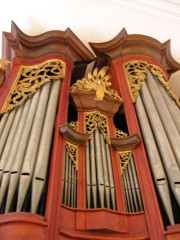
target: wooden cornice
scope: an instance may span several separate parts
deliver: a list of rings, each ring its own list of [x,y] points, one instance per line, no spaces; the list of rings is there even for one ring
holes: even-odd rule
[[[128,35],[124,27],[122,30],[116,37],[109,41],[100,43],[90,43],[90,45],[97,56],[107,56],[113,59],[125,56],[140,55],[149,57],[155,60],[161,64],[167,71],[172,72],[173,72],[180,69],[180,64],[174,60],[171,54],[170,47],[170,40],[169,40],[164,43],[162,43],[155,39],[151,37],[143,35],[137,34],[132,34]]]
[[[12,22],[11,33],[3,32],[3,47],[2,58],[11,60],[13,57],[34,58],[42,56],[49,53],[59,53],[69,58],[72,62],[81,61],[88,61],[94,58],[93,54],[87,48],[72,31],[68,28],[64,31],[55,30],[46,32],[40,35],[34,36],[29,36],[22,32],[17,26],[14,22]]]

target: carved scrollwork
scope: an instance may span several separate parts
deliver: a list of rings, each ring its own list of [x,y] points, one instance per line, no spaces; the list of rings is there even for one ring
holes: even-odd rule
[[[149,64],[149,68],[152,74],[157,77],[157,78],[162,84],[169,93],[171,97],[175,100],[176,104],[180,107],[180,101],[179,99],[173,90],[169,83],[167,78],[163,72],[160,68],[152,64]]]
[[[128,136],[128,134],[117,128],[115,129],[116,131],[116,137],[119,138],[124,138]]]
[[[58,60],[54,59],[56,60],[50,60],[43,63],[32,66],[21,66],[18,74],[16,78],[8,96],[3,106],[1,113],[4,113],[23,103],[27,98],[29,96],[36,92],[39,88],[47,82],[52,80],[63,79],[65,75],[65,63],[62,61]]]
[[[70,158],[75,167],[76,170],[78,170],[78,146],[75,145],[67,141],[65,146],[66,150],[67,151]]]
[[[129,85],[131,95],[133,103],[134,101],[135,103],[139,94],[140,88],[141,90],[142,83],[145,79],[147,74],[147,63],[145,62],[131,61],[125,64],[125,68]]]
[[[132,155],[132,151],[122,151],[124,152],[119,152],[119,156],[121,165],[121,176],[123,174],[130,160]]]
[[[110,144],[109,132],[107,118],[106,116],[98,112],[91,112],[89,113],[85,113],[85,125],[86,133],[91,134],[91,136],[94,131],[94,130],[98,128],[102,133],[104,137],[105,140]]]
[[[125,66],[125,73],[126,71],[129,86],[132,99],[133,102],[136,102],[138,96],[142,85],[142,82],[145,81],[148,69],[154,76],[158,77],[157,78],[162,84],[169,93],[171,97],[175,100],[176,104],[180,107],[180,101],[178,97],[176,95],[171,87],[165,74],[159,67],[153,64],[150,64],[144,61],[132,61],[125,63],[124,68]]]

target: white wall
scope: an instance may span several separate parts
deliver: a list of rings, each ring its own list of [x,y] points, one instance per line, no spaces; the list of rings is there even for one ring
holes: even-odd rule
[[[171,49],[172,55],[176,61],[180,62],[180,3],[178,4],[179,0],[110,0],[48,0],[33,0],[29,1],[15,0],[4,1],[1,2],[1,13],[0,17],[1,21],[0,26],[0,34],[4,31],[10,32],[11,26],[11,20],[13,20],[23,32],[29,35],[37,35],[50,30],[65,30],[68,26],[78,36],[85,45],[89,47],[87,42],[101,42],[110,40],[118,34],[124,26],[129,34],[141,34],[150,36],[158,40],[163,43],[169,39],[171,39]]]

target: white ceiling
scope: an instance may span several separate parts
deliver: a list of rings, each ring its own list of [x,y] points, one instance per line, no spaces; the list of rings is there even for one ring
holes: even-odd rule
[[[99,0],[99,1],[121,6],[128,8],[134,11],[139,11],[159,18],[163,18],[169,21],[175,22],[176,23],[180,23],[180,0],[146,0],[148,1],[142,0]]]
[[[11,26],[11,20],[13,20],[23,32],[29,35],[37,35],[50,30],[65,30],[68,26],[77,35],[86,46],[90,49],[88,42],[102,42],[110,40],[113,38],[125,27],[128,34],[143,34],[154,38],[163,43],[171,38],[171,52],[174,59],[180,63],[180,0],[62,0],[32,0],[27,2],[23,0],[17,0],[15,1],[2,1],[1,6],[1,13],[0,18],[1,22],[0,27],[0,32],[5,31],[10,32]],[[177,79],[172,81],[176,83],[176,88],[180,97],[180,85]]]

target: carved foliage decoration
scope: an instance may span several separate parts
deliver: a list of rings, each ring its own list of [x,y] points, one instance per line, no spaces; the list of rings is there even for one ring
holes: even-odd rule
[[[140,88],[141,90],[142,82],[145,80],[147,72],[147,64],[143,62],[132,61],[125,64],[125,68],[127,75],[129,85],[130,89],[130,91],[133,102],[136,102],[136,100],[139,94]]]
[[[106,116],[100,113],[95,111],[96,112],[93,112],[85,113],[85,125],[86,133],[88,133],[92,135],[95,129],[96,131],[97,127],[102,133],[104,137],[105,140],[110,144],[109,132],[107,118]]]
[[[29,96],[36,92],[39,88],[47,82],[52,80],[63,79],[65,75],[65,64],[63,61],[57,59],[51,60],[50,60],[43,63],[31,66],[21,66],[17,76],[6,100],[0,113],[4,113],[23,103],[27,98]]]
[[[126,168],[126,167],[128,164],[130,160],[132,155],[132,151],[126,151],[122,152],[119,152],[119,156],[121,164],[121,176],[123,174]]]
[[[128,134],[117,128],[115,129],[116,131],[116,137],[119,138],[124,138],[128,136]]]
[[[168,81],[168,79],[162,70],[157,66],[152,64],[148,64],[147,62],[143,61],[132,61],[125,63],[124,67],[126,72],[129,85],[132,99],[133,102],[136,102],[140,90],[142,85],[142,82],[145,81],[148,69],[154,76],[158,77],[157,78],[163,85],[169,93],[171,97],[175,100],[176,104],[180,107],[180,101],[172,89]]]
[[[78,170],[78,146],[75,145],[67,141],[66,142],[66,146],[65,144],[66,151],[67,151],[70,158],[75,167],[76,170]]]
[[[101,101],[104,97],[105,94],[117,100],[122,101],[121,97],[118,94],[115,90],[110,88],[111,84],[111,82],[109,82],[110,76],[111,78],[110,74],[106,74],[108,68],[109,67],[105,66],[103,68],[98,71],[98,67],[94,69],[93,73],[88,73],[88,74],[87,78],[83,78],[80,80],[76,80],[78,81],[74,84],[72,86],[70,90],[72,92],[85,92],[94,91],[96,92],[96,96],[95,100],[97,101]]]
[[[75,130],[77,130],[78,121],[72,121],[68,124]]]

